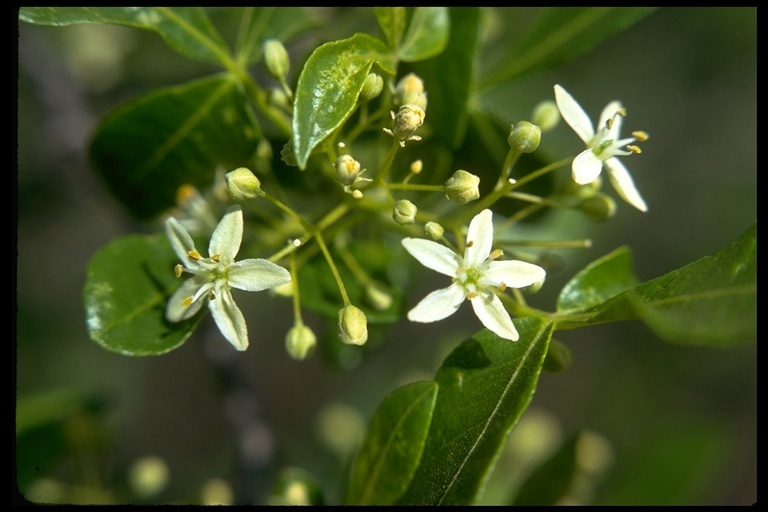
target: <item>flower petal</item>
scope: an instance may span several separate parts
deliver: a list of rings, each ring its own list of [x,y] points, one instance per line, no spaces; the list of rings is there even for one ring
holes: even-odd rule
[[[572,166],[572,176],[574,181],[579,184],[587,184],[593,182],[600,175],[603,165],[603,161],[595,155],[591,149],[587,149],[575,157]]]
[[[420,322],[427,323],[441,320],[455,313],[465,298],[465,293],[462,287],[456,283],[448,287],[432,292],[423,299],[412,309],[408,312],[408,319],[415,322]]]
[[[406,238],[401,241],[404,248],[423,265],[428,268],[448,276],[455,277],[458,269],[462,264],[461,257],[446,247],[435,242],[423,239],[410,238]]]
[[[641,211],[646,212],[648,209],[646,204],[636,187],[632,178],[629,172],[622,162],[616,158],[610,158],[604,162],[607,169],[609,178],[618,195],[627,202]]]
[[[519,340],[519,335],[513,323],[509,314],[506,310],[498,297],[493,293],[482,293],[471,299],[472,306],[477,316],[486,328],[503,338],[515,341]]]
[[[226,213],[213,232],[209,246],[209,256],[218,255],[225,264],[232,263],[239,250],[243,233],[243,219],[242,210],[239,205],[234,205],[228,209]]]
[[[196,300],[187,306],[183,306],[183,302],[188,298],[194,296],[203,283],[194,277],[184,281],[172,295],[168,301],[166,308],[166,319],[172,322],[179,322],[192,317],[199,311],[203,303],[203,300]]]
[[[166,221],[165,226],[166,230],[166,234],[176,255],[184,264],[188,264],[191,260],[188,253],[195,250],[194,243],[188,232],[181,223],[171,216]]]
[[[479,267],[488,257],[491,251],[493,240],[493,232],[492,213],[490,209],[485,209],[475,216],[470,223],[467,234],[467,240],[464,257],[464,262],[467,267]]]
[[[217,294],[214,300],[209,301],[209,307],[216,323],[223,336],[239,351],[247,349],[249,343],[248,340],[247,328],[244,317],[242,313],[235,303],[229,290],[224,285],[219,289],[217,286]]]
[[[563,88],[559,85],[555,85],[554,88],[556,102],[561,115],[566,122],[576,133],[581,138],[584,143],[589,143],[594,136],[595,132],[591,121],[586,113],[574,98]]]
[[[611,126],[606,133],[605,139],[617,139],[619,135],[621,126],[624,118],[620,115],[616,115],[622,106],[620,102],[616,101],[612,101],[603,109],[599,118],[598,130],[599,130],[606,126],[608,119],[613,118]]]
[[[534,264],[516,260],[506,260],[504,261],[496,261],[490,262],[487,268],[482,274],[481,284],[496,287],[503,283],[508,287],[515,288],[522,288],[543,280],[546,276],[545,270],[541,267]]]
[[[243,290],[255,292],[273,288],[291,281],[291,274],[284,268],[265,259],[246,259],[231,264],[228,268],[228,282],[232,287]]]

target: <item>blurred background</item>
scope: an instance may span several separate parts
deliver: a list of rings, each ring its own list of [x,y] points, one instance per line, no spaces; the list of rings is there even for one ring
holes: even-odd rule
[[[252,346],[243,354],[230,349],[208,317],[182,347],[161,357],[131,358],[108,352],[87,338],[81,294],[89,257],[115,237],[149,229],[131,220],[88,167],[87,148],[99,119],[121,103],[154,88],[178,84],[216,70],[176,55],[155,34],[117,26],[44,27],[18,24],[18,174],[15,381],[17,413],[16,471],[19,488],[28,500],[48,502],[265,503],[277,479],[313,477],[329,503],[336,503],[348,460],[368,419],[382,399],[397,385],[431,377],[448,351],[480,328],[469,307],[431,327],[403,322],[388,329],[385,341],[342,368],[329,364],[320,353],[302,363],[289,358],[282,343],[292,321],[289,307],[246,293],[236,297],[247,316]],[[659,10],[570,64],[495,88],[482,100],[509,124],[529,117],[534,104],[552,97],[555,82],[566,87],[594,119],[608,101],[619,99],[629,110],[624,129],[649,132],[642,154],[626,163],[650,208],[644,215],[620,201],[615,219],[600,226],[568,214],[556,223],[563,239],[592,238],[592,249],[562,251],[563,267],[530,303],[551,311],[559,289],[583,266],[622,245],[630,245],[638,278],[647,281],[725,247],[756,221],[756,8],[670,8]],[[574,433],[586,430],[602,455],[580,499],[602,504],[751,504],[756,502],[756,344],[724,349],[673,346],[658,339],[639,321],[555,333],[573,352],[573,365],[560,374],[543,373],[531,406],[513,434],[488,485],[483,502],[505,504],[525,471]],[[325,23],[308,39],[290,45],[293,77],[315,44],[364,31],[378,33],[370,10],[322,8],[316,13]],[[489,17],[486,36],[492,49],[509,43],[535,15],[535,9],[502,10]],[[554,156],[578,151],[580,142],[565,124],[542,138]],[[420,282],[406,299],[409,306],[444,282],[435,273],[435,280]],[[232,9],[211,12],[224,34],[238,22]],[[326,343],[329,332],[309,313],[305,319]]]

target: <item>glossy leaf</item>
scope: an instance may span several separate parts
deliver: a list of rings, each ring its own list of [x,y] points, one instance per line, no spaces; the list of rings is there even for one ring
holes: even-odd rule
[[[298,81],[294,108],[292,141],[299,168],[304,169],[307,161],[313,149],[344,122],[354,110],[357,104],[357,99],[366,78],[375,62],[386,72],[392,74],[396,72],[394,59],[383,42],[365,34],[359,33],[347,39],[327,43],[317,48],[310,56],[305,64]]]
[[[480,492],[494,463],[510,432],[528,406],[535,391],[552,331],[552,325],[537,318],[529,317],[514,321],[521,336],[518,342],[505,340],[486,330],[466,340],[445,359],[435,378],[440,388],[429,434],[419,468],[411,484],[399,503],[403,505],[456,505],[473,503]]]
[[[412,383],[397,389],[387,396],[374,414],[361,447],[355,459],[343,504],[354,505],[388,505],[393,503],[403,494],[411,480],[419,464],[430,425],[438,391],[438,385],[432,381]]]
[[[640,7],[551,7],[544,10],[531,28],[520,41],[501,62],[500,66],[482,80],[481,88],[491,87],[516,77],[560,65],[584,54],[598,44],[635,23],[654,11],[654,8]]]
[[[545,506],[554,505],[566,494],[577,471],[576,458],[579,435],[575,435],[562,444],[558,450],[531,473],[519,490],[512,505],[519,506]]]
[[[21,7],[19,15],[19,20],[35,24],[60,26],[84,23],[109,23],[150,30],[159,34],[171,48],[183,55],[198,60],[215,63],[227,68],[231,67],[231,59],[228,46],[212,23],[205,10],[197,7]]]
[[[406,7],[374,7],[374,13],[381,29],[390,48],[397,49],[405,31],[406,23]]]
[[[450,18],[447,7],[416,7],[404,38],[398,52],[399,59],[405,62],[419,61],[433,57],[439,54],[445,49],[450,33]]]
[[[557,311],[564,311],[572,309],[584,309],[600,304],[637,284],[637,280],[633,272],[631,250],[626,247],[621,247],[590,264],[578,273],[565,286],[560,292],[557,302]]]
[[[109,116],[99,127],[90,148],[91,161],[96,171],[104,180],[113,194],[138,218],[149,220],[175,204],[177,188],[183,184],[191,184],[203,190],[212,183],[216,167],[221,165],[228,169],[247,165],[255,150],[257,138],[252,116],[237,82],[225,74],[155,92],[124,105]]]
[[[130,356],[160,355],[179,347],[191,335],[201,318],[200,314],[184,322],[170,323],[165,318],[166,302],[181,281],[175,277],[173,269],[177,259],[165,237],[158,235],[151,237],[133,235],[116,239],[96,253],[89,262],[83,294],[88,332],[92,340],[108,350]]]

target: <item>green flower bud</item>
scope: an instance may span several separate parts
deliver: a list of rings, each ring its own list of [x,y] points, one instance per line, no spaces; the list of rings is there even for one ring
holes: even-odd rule
[[[462,205],[468,202],[478,199],[480,195],[478,186],[480,181],[478,177],[464,170],[457,170],[446,182],[446,194],[448,198],[453,200]]]
[[[413,135],[417,128],[422,125],[425,117],[425,113],[423,109],[415,105],[404,105],[399,108],[397,115],[393,114],[393,130],[384,129],[399,141],[400,145],[404,147],[405,141],[412,140],[421,140],[421,137]]]
[[[436,241],[442,239],[444,235],[444,228],[436,222],[431,221],[426,223],[424,230],[425,234],[431,239]]]
[[[379,96],[383,89],[383,78],[379,75],[375,73],[369,73],[364,82],[363,87],[360,93],[360,98],[364,101],[369,101]]]
[[[285,77],[289,71],[290,63],[289,57],[285,48],[281,42],[275,39],[270,39],[264,42],[263,48],[265,65],[270,75],[274,78],[279,80]]]
[[[528,294],[534,294],[538,292],[542,287],[545,281],[545,279],[541,280],[528,286],[518,289],[522,292]]]
[[[290,101],[287,95],[283,89],[275,87],[268,90],[268,100],[271,105],[287,110],[291,109]]]
[[[253,198],[262,195],[262,191],[260,187],[260,181],[249,169],[242,167],[229,172],[225,176],[228,191],[231,198],[236,201],[240,201]]]
[[[399,225],[409,225],[415,223],[415,217],[418,211],[416,206],[410,201],[405,199],[397,201],[393,208],[393,218]]]
[[[534,124],[539,126],[542,132],[548,132],[557,126],[561,118],[559,110],[555,101],[547,100],[541,102],[535,107],[531,117]]]
[[[553,338],[550,341],[543,365],[543,370],[553,373],[558,373],[568,368],[572,361],[572,353],[569,347]]]
[[[413,73],[407,73],[398,83],[395,88],[394,101],[396,105],[406,105],[411,104],[417,106],[425,111],[427,106],[427,96],[424,90],[423,80]]]
[[[508,139],[508,143],[511,149],[518,152],[526,153],[530,153],[536,150],[539,145],[541,137],[541,129],[537,126],[527,121],[520,121],[515,125],[511,125]]]
[[[283,147],[281,151],[281,159],[286,165],[294,167],[298,167],[298,162],[292,142],[290,139]]]
[[[393,302],[392,296],[382,286],[377,283],[369,283],[366,287],[365,291],[366,293],[366,299],[371,306],[378,311],[384,311],[390,308]]]
[[[285,338],[285,347],[290,357],[296,360],[303,360],[314,352],[316,345],[316,337],[312,330],[307,325],[296,325],[290,329]]]
[[[339,313],[338,334],[341,341],[346,344],[351,345],[364,345],[368,339],[367,320],[365,313],[355,306],[350,304],[341,309]]]
[[[339,182],[344,185],[352,185],[361,172],[361,164],[349,155],[342,155],[337,158],[336,164],[336,168]]]
[[[616,210],[616,203],[611,197],[601,193],[596,193],[596,194],[583,200],[579,205],[579,209],[585,213],[590,219],[596,222],[604,222],[614,217]]]
[[[411,174],[419,174],[422,170],[423,166],[423,162],[419,159],[412,162],[409,169]]]

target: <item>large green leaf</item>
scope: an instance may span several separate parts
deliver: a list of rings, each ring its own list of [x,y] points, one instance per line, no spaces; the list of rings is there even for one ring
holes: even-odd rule
[[[501,61],[501,65],[481,81],[481,88],[491,87],[516,77],[556,66],[584,54],[599,43],[630,26],[655,10],[645,7],[551,7],[545,9],[531,28]]]
[[[444,50],[448,41],[450,32],[450,18],[447,7],[416,7],[407,31],[398,52],[399,59],[406,62],[422,60],[436,56]]]
[[[104,180],[114,195],[139,219],[151,219],[174,204],[178,187],[183,184],[191,184],[202,189],[212,182],[216,167],[220,165],[230,168],[246,165],[255,152],[257,132],[252,115],[237,82],[228,75],[220,75],[155,92],[124,105],[106,118],[98,129],[90,149],[91,159],[96,171]]]
[[[585,308],[558,314],[557,327],[562,329],[636,318],[640,318],[661,338],[674,343],[712,345],[727,345],[754,340],[756,336],[756,292],[757,284],[756,225],[753,225],[739,238],[713,255],[704,257],[675,271],[629,289],[596,305],[586,301]],[[612,266],[610,258],[595,266],[587,275]],[[590,276],[595,281],[610,279],[611,273],[602,277]],[[613,256],[622,256],[620,251]]]
[[[529,404],[535,391],[552,331],[552,325],[539,318],[528,317],[515,321],[521,338],[517,343],[503,339],[486,330],[465,341],[445,359],[435,378],[440,390],[421,463],[411,484],[399,503],[417,505],[442,505],[471,504],[477,497],[508,435]]]
[[[170,323],[165,318],[166,301],[181,282],[175,276],[173,268],[177,260],[166,238],[162,236],[151,236],[132,235],[116,239],[96,253],[89,262],[83,294],[86,313],[86,324],[91,339],[108,350],[130,356],[160,355],[178,347],[191,335],[201,318],[200,314],[184,322]]]
[[[419,464],[430,425],[438,391],[438,385],[432,381],[412,383],[397,389],[387,396],[376,411],[367,430],[365,438],[353,464],[343,504],[356,505],[388,505],[393,503],[403,494],[411,480]]]
[[[407,18],[405,7],[374,7],[374,13],[387,42],[391,49],[395,50],[398,48],[404,34]]]
[[[21,7],[18,19],[29,23],[59,26],[86,23],[106,23],[122,25],[154,31],[162,37],[170,47],[181,54],[194,59],[218,64],[232,70],[232,62],[227,44],[212,23],[205,10],[197,7]]]
[[[561,311],[584,309],[600,304],[637,284],[637,280],[633,272],[631,250],[626,247],[621,247],[590,264],[574,276],[560,292],[557,302],[557,311]]]
[[[359,33],[347,39],[327,43],[315,49],[305,64],[298,81],[294,108],[292,141],[299,168],[304,169],[312,150],[324,139],[335,130],[351,115],[357,104],[357,99],[366,78],[375,62],[386,72],[394,75],[396,70],[394,58],[384,43],[366,34]]]

